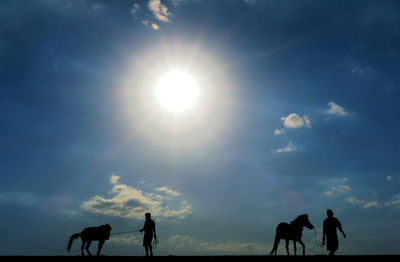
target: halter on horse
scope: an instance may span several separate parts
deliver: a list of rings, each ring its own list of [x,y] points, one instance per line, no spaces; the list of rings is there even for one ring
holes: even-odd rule
[[[288,255],[290,255],[288,247],[289,243],[289,240],[293,240],[294,248],[294,254],[296,255],[297,248],[296,247],[296,242],[298,242],[302,245],[303,249],[303,255],[305,255],[305,246],[301,239],[303,228],[305,226],[311,230],[315,227],[310,223],[307,213],[297,217],[294,221],[290,222],[290,224],[283,222],[278,225],[276,229],[276,234],[273,248],[270,254],[272,255],[276,255],[278,245],[281,239],[285,239],[286,243],[285,247]]]

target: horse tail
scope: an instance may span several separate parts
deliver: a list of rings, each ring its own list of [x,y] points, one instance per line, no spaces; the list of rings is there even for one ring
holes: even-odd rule
[[[75,233],[77,234],[73,234],[70,238],[67,248],[67,250],[69,253],[73,242],[73,241],[81,236],[81,233]]]

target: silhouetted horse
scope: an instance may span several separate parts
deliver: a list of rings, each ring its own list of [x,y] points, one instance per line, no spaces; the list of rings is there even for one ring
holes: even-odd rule
[[[310,223],[307,213],[297,217],[294,221],[290,222],[290,224],[283,222],[278,225],[276,229],[276,234],[273,248],[270,254],[272,255],[276,255],[278,245],[281,239],[285,239],[286,243],[286,250],[288,255],[290,255],[288,247],[289,243],[289,240],[293,240],[294,248],[294,252],[296,256],[296,242],[298,242],[302,245],[303,249],[303,255],[305,255],[305,246],[301,239],[303,228],[305,226],[311,230],[315,227]]]
[[[73,234],[70,238],[67,248],[68,253],[69,252],[71,248],[73,241],[79,237],[81,237],[82,243],[81,248],[82,256],[84,256],[84,246],[90,257],[92,255],[89,250],[92,241],[99,241],[97,255],[98,257],[100,254],[100,252],[105,241],[109,239],[110,236],[111,226],[108,224],[97,227],[90,227],[86,228],[80,233]],[[86,248],[85,246],[86,243]]]

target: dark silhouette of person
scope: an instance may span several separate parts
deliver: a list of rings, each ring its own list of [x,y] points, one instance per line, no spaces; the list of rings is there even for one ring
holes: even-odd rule
[[[157,240],[155,225],[155,222],[151,219],[151,215],[150,213],[146,213],[145,216],[146,220],[144,224],[144,227],[139,231],[142,232],[144,231],[143,244],[144,248],[145,246],[146,256],[149,256],[149,249],[150,251],[150,256],[153,256],[152,245],[153,235],[156,240]]]
[[[325,240],[327,240],[327,250],[330,251],[329,255],[334,257],[334,253],[338,250],[339,243],[337,233],[337,228],[342,233],[344,238],[346,238],[346,235],[343,230],[341,222],[335,217],[333,215],[333,211],[330,209],[327,210],[327,215],[328,217],[324,220],[323,225],[323,234],[322,245],[325,245]]]

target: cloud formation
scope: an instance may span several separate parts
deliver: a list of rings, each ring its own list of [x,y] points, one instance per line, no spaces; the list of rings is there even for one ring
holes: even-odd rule
[[[308,118],[307,116],[302,116],[302,117],[295,113],[293,113],[286,117],[282,117],[281,120],[285,122],[283,123],[284,127],[293,129],[300,128],[304,127],[311,128],[311,122]]]
[[[330,196],[331,196],[338,193],[341,194],[350,192],[351,188],[350,186],[346,185],[340,185],[338,186],[333,186],[330,190],[325,192],[325,195]]]
[[[292,113],[286,117],[281,117],[281,121],[283,121],[283,123],[284,127],[280,129],[275,129],[274,131],[274,135],[276,136],[285,133],[286,129],[291,129],[304,128],[302,127],[308,128],[312,128],[310,119],[305,115],[301,116],[295,113]]]
[[[161,0],[150,0],[148,3],[148,7],[151,11],[153,13],[154,17],[160,21],[166,22],[170,22],[170,18],[172,15],[168,10],[168,9],[165,5],[161,3]]]
[[[136,3],[134,3],[131,9],[131,14],[133,14],[133,15],[140,11],[141,9],[140,5]]]
[[[265,244],[246,242],[245,243],[236,241],[228,241],[221,243],[215,243],[209,242],[202,240],[197,239],[194,237],[186,235],[172,235],[168,240],[168,244],[172,245],[174,249],[178,251],[180,250],[184,251],[190,248],[199,252],[204,252],[216,254],[241,254],[245,253],[250,254],[264,254],[266,249]]]
[[[288,152],[292,152],[296,150],[296,149],[293,143],[291,142],[289,142],[289,143],[286,147],[282,148],[276,150],[277,153]]]
[[[377,208],[381,207],[381,206],[377,200],[372,201],[368,201],[362,200],[352,196],[349,196],[345,198],[345,201],[352,204],[356,205],[360,205],[362,207],[366,209],[371,208]]]
[[[345,111],[343,107],[339,105],[332,101],[328,103],[328,108],[325,112],[326,114],[333,115],[344,116],[348,115],[348,112]]]
[[[178,196],[182,195],[180,193],[169,188],[165,186],[161,187],[159,187],[154,189],[155,191],[164,192],[167,194],[174,196]]]
[[[168,199],[163,195],[152,192],[148,193],[143,192],[140,190],[124,184],[119,184],[119,176],[112,175],[110,181],[113,186],[109,198],[103,196],[97,195],[86,201],[81,206],[81,208],[92,213],[128,218],[143,219],[143,213],[150,212],[155,216],[162,218],[173,218],[182,219],[191,213],[192,206],[186,201],[178,199],[177,198],[181,194],[167,187],[159,187],[156,191],[165,193],[169,195]]]
[[[391,201],[386,202],[385,205],[388,206],[396,206],[400,207],[400,194],[396,194]]]

